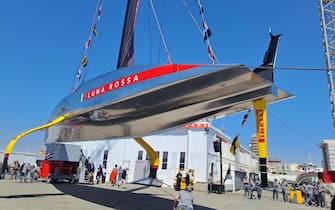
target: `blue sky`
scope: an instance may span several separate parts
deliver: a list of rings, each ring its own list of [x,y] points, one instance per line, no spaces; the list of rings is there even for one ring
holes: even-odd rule
[[[96,3],[95,0],[68,1],[64,0],[52,1],[34,1],[17,0],[2,2],[0,9],[1,44],[0,53],[0,66],[1,70],[0,85],[1,90],[0,149],[5,149],[7,142],[21,132],[45,123],[56,104],[70,92],[84,49]],[[277,67],[325,67],[317,1],[284,0],[280,1],[269,0],[247,1],[202,0],[206,21],[213,34],[210,39],[214,52],[223,64],[241,63],[250,66],[258,66],[261,62],[269,41],[268,31],[271,26],[273,33],[283,33],[278,50]],[[296,98],[268,106],[268,150],[269,156],[282,159],[286,162],[313,162],[321,166],[321,151],[319,147],[321,139],[334,138],[329,102],[326,73],[321,71],[294,71],[276,70],[275,75],[275,85],[295,95]],[[174,63],[209,63],[206,47],[199,33],[193,23],[181,0],[154,1],[160,18],[168,46]],[[125,1],[104,1],[101,20],[97,23],[98,39],[94,39],[90,48],[86,78],[90,78],[114,69],[116,65],[125,8]],[[135,64],[161,64],[167,62],[152,14],[147,0],[142,0],[136,24]],[[215,121],[214,125],[233,136],[240,131],[240,142],[246,147],[255,129],[254,113],[252,111],[245,128],[241,129],[240,125],[244,112]],[[15,147],[15,151],[37,151],[43,148],[44,132],[40,131],[20,139]],[[199,22],[199,14],[195,0],[186,0]]]

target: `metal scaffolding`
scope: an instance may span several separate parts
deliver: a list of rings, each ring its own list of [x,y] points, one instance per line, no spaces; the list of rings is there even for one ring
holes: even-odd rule
[[[335,69],[335,0],[319,0],[320,19],[321,23],[321,29],[323,41],[324,48],[324,52],[326,64],[327,69]],[[335,130],[335,109],[334,82],[334,78],[331,70],[327,70],[328,85],[331,107],[331,111],[333,123],[333,127]]]

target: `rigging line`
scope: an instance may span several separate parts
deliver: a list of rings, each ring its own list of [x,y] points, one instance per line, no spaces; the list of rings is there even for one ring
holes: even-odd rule
[[[88,52],[90,59],[90,63],[87,64],[86,71],[83,71],[82,73],[82,77],[81,81],[79,85],[85,82],[85,78],[86,78],[89,71],[93,65],[95,60],[94,57],[95,59],[96,52],[99,47],[101,39],[100,37],[99,39],[97,39],[95,43],[92,47],[89,53]],[[104,34],[104,29],[103,31],[101,27],[99,33],[100,34]]]
[[[207,37],[206,42],[207,45],[210,49],[214,57],[214,60],[212,64],[214,64],[214,62],[216,59],[219,65],[221,63],[219,59],[217,57],[212,49],[212,47],[210,43],[209,37],[206,30],[205,29],[204,27],[204,33],[206,34],[203,34]],[[200,0],[196,1],[198,2],[198,5],[200,10],[200,14],[202,19],[202,23],[205,24],[206,24],[205,18],[204,15],[203,8],[201,4]]]
[[[97,18],[100,5],[101,6],[102,6],[101,1],[102,0],[98,0],[97,3],[94,15],[92,21],[92,22],[89,33],[88,38],[89,39],[91,39],[93,35],[93,30],[92,30],[94,27],[96,23]],[[87,49],[86,51],[85,49],[85,55],[86,53]]]
[[[198,30],[202,37],[202,32],[201,28],[195,18],[191,10],[185,0],[182,0],[184,4],[184,6],[185,6],[193,21]]]
[[[199,32],[202,37],[203,33],[200,26],[199,25],[194,16],[190,8],[186,2],[185,0],[182,0],[184,4],[184,5],[186,8],[191,17]],[[215,57],[219,64],[221,63],[219,59],[217,57],[213,51],[212,51]]]
[[[275,69],[282,70],[310,70],[325,71],[335,71],[335,69],[333,68],[329,69],[331,68],[325,68],[309,67],[275,67]]]
[[[97,21],[98,16],[103,3],[103,0],[98,0],[96,5],[95,12],[93,17],[91,26],[89,30],[88,38],[85,43],[85,47],[84,54],[82,58],[88,55],[87,54],[87,53],[89,46],[86,46],[86,43],[92,41],[93,32],[93,28],[94,28]],[[72,92],[77,88],[84,79],[84,77],[83,73],[84,67],[81,65],[78,69],[76,76],[79,72],[80,70],[81,77],[78,79],[79,78],[75,77],[75,81],[72,88]]]
[[[90,40],[91,43],[92,41],[93,34],[94,28],[95,26],[96,28],[96,25],[98,18],[99,13],[103,3],[103,0],[98,0],[97,3],[95,11],[92,22],[89,33],[87,41]],[[84,56],[87,56],[88,52],[89,46],[87,47],[85,46]],[[82,80],[84,80],[84,76],[83,75]],[[86,43],[85,44],[86,46]]]
[[[331,68],[317,67],[295,67],[291,66],[293,67],[273,67],[273,69],[282,70],[290,70],[307,71],[335,71],[335,68]],[[249,68],[253,68],[266,69],[270,67],[258,66],[241,66],[241,68],[245,68],[244,67]]]
[[[147,13],[150,14],[146,17],[148,17],[148,26],[150,27],[147,27],[148,31],[149,47],[149,52],[150,64],[154,63],[153,62],[152,53],[153,55],[152,50],[152,37],[151,39],[152,33],[151,21],[151,17],[150,13],[151,14],[149,10],[150,10],[149,6],[147,6]]]
[[[159,30],[161,39],[162,41],[166,52],[167,58],[170,64],[172,64],[172,62],[170,54],[166,43],[165,40],[160,24],[155,10],[152,0],[150,0],[150,4],[155,18],[157,26]]]
[[[318,147],[318,144],[315,143],[313,139],[309,137],[300,131],[296,129],[289,125],[278,117],[273,114],[272,113],[268,111],[268,114],[273,118],[279,122],[284,126],[290,130],[294,133],[303,137],[307,140],[312,144],[313,144],[313,145]]]

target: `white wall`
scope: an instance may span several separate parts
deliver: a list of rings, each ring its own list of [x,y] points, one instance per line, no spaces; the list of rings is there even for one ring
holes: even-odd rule
[[[186,152],[185,163],[185,169],[183,175],[189,169],[194,169],[194,182],[207,182],[211,163],[214,162],[214,181],[220,181],[220,166],[219,153],[214,153],[213,143],[216,139],[217,130],[213,129],[202,129],[204,128],[190,129],[180,128],[163,133],[145,137],[142,138],[155,150],[159,152],[160,165],[157,172],[157,177],[162,180],[166,184],[173,185],[176,174],[179,170],[180,152]],[[75,144],[81,144],[85,155],[90,157],[94,162],[96,167],[100,164],[102,164],[104,151],[108,150],[107,170],[108,174],[107,179],[109,179],[109,175],[115,164],[129,168],[128,175],[128,182],[134,181],[134,174],[135,164],[138,157],[138,151],[143,151],[143,161],[146,157],[146,151],[132,139],[122,139],[120,140],[110,140],[102,141],[80,142]],[[226,143],[222,143],[222,150],[223,178],[224,178],[230,162],[231,164],[232,177],[234,180],[234,171],[239,169],[240,167],[249,172],[251,168],[257,168],[257,159],[253,159],[251,154],[248,152],[241,153],[234,157],[230,152],[231,139],[222,133],[218,134],[225,139]],[[164,150],[168,152],[167,169],[162,169],[163,154]],[[236,159],[242,162],[236,168]]]
[[[16,160],[18,160],[21,165],[24,161],[26,163],[35,164],[37,159],[39,160],[43,160],[44,159],[44,155],[41,155],[34,153],[16,152],[12,152],[9,156],[8,163],[8,165],[10,165]],[[4,156],[4,152],[2,150],[0,153],[0,157],[2,157]],[[2,161],[2,160],[0,161],[1,163]]]

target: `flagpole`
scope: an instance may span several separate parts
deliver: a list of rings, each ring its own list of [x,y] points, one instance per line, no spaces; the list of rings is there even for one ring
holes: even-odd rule
[[[223,193],[222,192],[223,181],[222,166],[222,139],[220,139],[220,183],[219,194]]]

